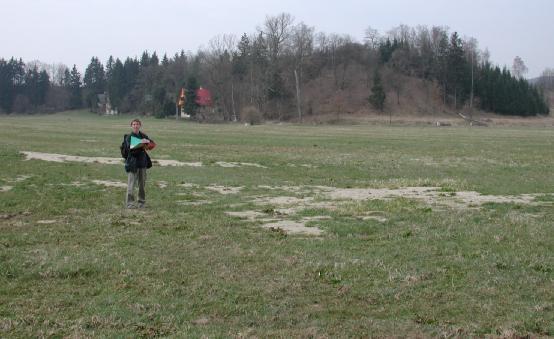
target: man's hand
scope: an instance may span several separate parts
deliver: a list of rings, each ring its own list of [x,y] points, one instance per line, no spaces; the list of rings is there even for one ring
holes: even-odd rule
[[[144,137],[141,141],[141,143],[149,144],[150,142],[150,140],[145,138]]]

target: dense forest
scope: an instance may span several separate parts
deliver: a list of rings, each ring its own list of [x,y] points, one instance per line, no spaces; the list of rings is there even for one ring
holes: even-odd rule
[[[37,61],[26,63],[17,58],[0,59],[0,113],[40,113],[87,107],[92,111],[98,111],[101,94],[108,98],[112,108],[121,113],[136,113],[153,114],[159,117],[176,115],[176,104],[181,88],[185,88],[186,98],[185,111],[198,120],[228,121],[259,119],[286,120],[326,113],[339,109],[341,100],[350,100],[348,93],[358,92],[363,99],[359,104],[377,112],[386,110],[392,95],[399,104],[410,78],[435,89],[445,111],[454,112],[465,109],[476,109],[506,115],[532,116],[549,114],[549,107],[543,91],[552,89],[552,70],[546,70],[542,77],[532,84],[524,79],[525,65],[521,59],[515,58],[513,69],[502,68],[489,62],[489,52],[480,50],[475,39],[466,39],[444,27],[419,27],[398,26],[383,35],[370,27],[366,30],[364,41],[359,42],[347,35],[319,33],[302,22],[296,23],[291,15],[284,13],[274,16],[268,16],[255,32],[237,37],[230,35],[217,36],[195,53],[181,51],[171,56],[145,51],[140,57],[115,58],[111,56],[103,63],[94,56],[82,74],[75,66],[71,68],[61,64],[47,65]],[[213,95],[213,107],[200,107],[194,97],[200,86],[208,88]],[[336,105],[316,105],[323,100],[317,93],[328,93]]]

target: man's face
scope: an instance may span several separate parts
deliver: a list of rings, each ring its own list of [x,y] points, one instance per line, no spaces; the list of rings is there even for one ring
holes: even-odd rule
[[[138,121],[133,121],[131,125],[132,129],[135,134],[139,134],[138,133],[141,127],[141,123],[137,122]]]

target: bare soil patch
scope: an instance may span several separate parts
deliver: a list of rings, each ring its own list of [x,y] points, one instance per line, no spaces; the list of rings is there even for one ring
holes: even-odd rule
[[[177,186],[185,188],[195,188],[199,187],[199,185],[191,183],[184,183],[177,185]]]
[[[98,185],[102,185],[108,187],[127,188],[127,184],[119,181],[101,180],[92,180],[92,182]]]
[[[238,217],[252,221],[260,221],[265,222],[261,227],[278,229],[291,234],[321,234],[321,230],[316,227],[306,227],[305,223],[309,221],[328,219],[328,216],[306,217],[299,221],[288,220],[293,216],[306,209],[317,209],[334,210],[341,205],[350,201],[387,200],[401,198],[418,200],[430,205],[458,209],[466,209],[477,208],[487,203],[508,203],[538,205],[544,204],[535,200],[543,194],[525,194],[509,196],[493,195],[485,195],[472,191],[463,191],[457,192],[443,191],[441,187],[406,187],[390,189],[386,188],[340,188],[324,186],[267,186],[261,185],[257,187],[274,191],[278,190],[302,195],[302,197],[288,196],[262,196],[254,198],[251,202],[257,205],[272,206],[271,215],[266,211],[254,211],[224,212],[228,215]],[[355,217],[364,220],[372,220],[383,223],[387,221],[383,211],[371,211]]]
[[[29,152],[25,151],[20,153],[24,154],[26,156],[26,160],[40,160],[53,162],[57,162],[61,163],[70,161],[71,162],[95,163],[106,164],[122,164],[123,160],[119,158],[97,157],[91,157],[77,156],[58,154],[49,153],[33,152]]]
[[[254,211],[235,211],[237,212],[232,211],[228,211],[224,213],[230,216],[237,217],[243,219],[249,220],[250,221],[254,221],[261,218],[267,217],[267,214],[262,212]]]
[[[306,227],[306,221],[300,221],[282,220],[280,221],[267,223],[262,225],[263,228],[274,229],[279,229],[283,231],[288,234],[307,235],[312,235],[317,236],[323,234],[322,230],[316,227]]]
[[[202,162],[183,162],[175,160],[168,160],[159,159],[155,160],[152,160],[153,164],[157,164],[163,167],[169,166],[172,167],[181,167],[185,166],[192,167],[201,167],[203,166]]]
[[[535,199],[543,194],[525,194],[508,196],[494,195],[483,195],[474,191],[443,192],[440,187],[409,187],[394,189],[353,188],[349,189],[331,188],[323,189],[322,194],[330,199],[339,200],[385,200],[397,198],[402,198],[422,200],[427,203],[433,205],[443,205],[454,208],[464,209],[482,205],[486,203],[505,203],[528,204],[536,204]]]
[[[23,151],[22,154],[26,156],[26,160],[39,160],[62,163],[65,162],[71,162],[94,163],[102,164],[119,165],[123,164],[123,159],[119,158],[99,157],[95,157],[77,156],[60,154],[36,152]],[[203,166],[201,162],[182,162],[175,160],[153,160],[152,163],[162,166],[182,166],[199,167]]]
[[[238,187],[229,187],[217,185],[211,185],[206,187],[206,189],[225,195],[230,194],[236,194],[240,192],[243,188],[242,186]]]
[[[222,167],[228,168],[246,166],[262,168],[268,168],[268,167],[255,163],[234,162],[226,162],[218,161],[220,162],[216,162],[216,164]]]
[[[57,220],[39,220],[38,219],[37,224],[53,224],[57,222]]]

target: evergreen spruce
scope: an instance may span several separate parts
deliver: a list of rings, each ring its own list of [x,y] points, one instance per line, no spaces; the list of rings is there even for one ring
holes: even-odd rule
[[[199,88],[197,80],[193,75],[188,78],[186,89],[186,98],[184,110],[188,114],[192,117],[195,117],[198,106],[196,102],[196,92]]]
[[[69,83],[69,92],[70,96],[69,103],[70,108],[75,109],[82,107],[82,98],[81,79],[81,75],[78,71],[75,64],[70,72]]]
[[[91,111],[95,111],[97,106],[97,98],[98,94],[104,93],[106,89],[106,78],[104,68],[102,64],[97,57],[93,57],[90,63],[86,69],[85,74],[83,80],[83,84],[85,95],[85,104]]]
[[[371,90],[371,94],[368,99],[371,105],[376,109],[382,112],[384,109],[384,107],[386,96],[382,83],[381,78],[377,69],[374,74],[373,81],[373,86]]]

